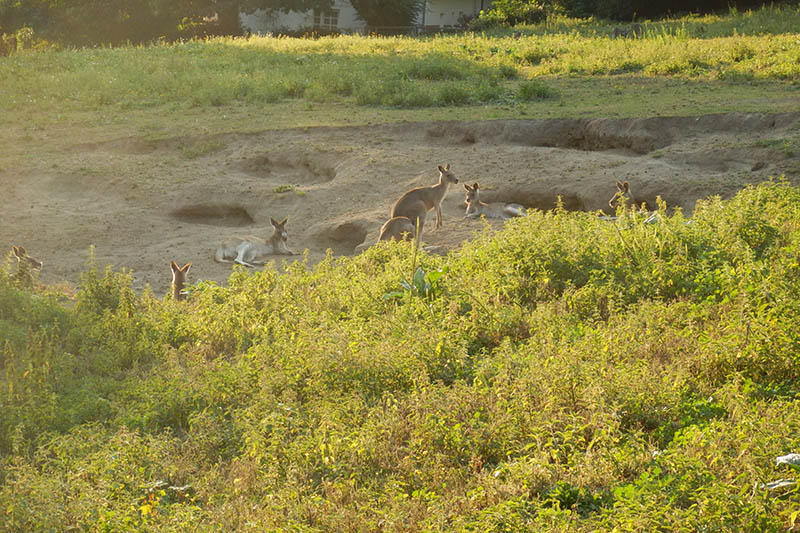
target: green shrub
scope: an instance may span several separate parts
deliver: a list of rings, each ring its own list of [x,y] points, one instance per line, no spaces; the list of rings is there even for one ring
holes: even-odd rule
[[[470,95],[467,89],[459,85],[452,84],[448,84],[441,87],[438,92],[438,100],[444,105],[464,105],[470,101]]]
[[[552,98],[556,98],[558,94],[555,90],[543,83],[535,80],[532,81],[524,82],[519,85],[516,92],[517,99],[524,101],[533,101]]]
[[[415,251],[413,243],[381,243],[352,258],[327,258],[313,268],[301,263],[254,273],[236,267],[225,287],[198,282],[187,302],[163,301],[131,290],[129,274],[88,269],[72,308],[0,277],[0,325],[10,333],[2,351],[0,529],[12,531],[53,528],[166,531],[254,528],[451,530],[654,529],[664,528],[778,530],[796,519],[797,491],[771,492],[763,483],[784,477],[773,460],[800,447],[797,364],[800,264],[800,188],[772,182],[746,188],[729,200],[712,198],[699,203],[692,219],[660,209],[655,223],[645,225],[642,213],[622,209],[614,222],[590,213],[532,210],[495,233],[484,233],[446,258]]]

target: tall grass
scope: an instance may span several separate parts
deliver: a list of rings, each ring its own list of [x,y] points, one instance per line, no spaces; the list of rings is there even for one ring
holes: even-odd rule
[[[699,15],[691,14],[679,17],[670,17],[660,20],[638,20],[645,28],[645,36],[670,35],[692,38],[707,38],[728,37],[740,35],[753,36],[788,34],[796,34],[800,18],[800,7],[786,5],[765,5],[758,9],[741,11],[731,8],[728,13]],[[574,19],[555,14],[550,16],[542,23],[515,27],[514,30],[533,35],[576,33],[584,37],[606,36],[610,35],[614,27],[624,27],[625,23],[599,20],[594,18]],[[510,30],[498,28],[493,34],[500,35],[507,34]]]
[[[797,315],[800,292],[800,190],[780,182],[747,188],[730,201],[701,201],[691,221],[678,214],[649,225],[631,211],[612,223],[586,213],[533,212],[494,235],[483,235],[448,258],[412,254],[410,243],[380,245],[355,258],[327,259],[312,269],[297,263],[282,274],[271,268],[253,274],[237,267],[226,286],[197,282],[188,302],[161,301],[131,289],[131,275],[88,268],[73,306],[65,307],[43,289],[20,288],[12,275],[0,274],[0,326],[6,334],[0,403],[0,527],[5,531],[81,529],[125,531],[242,530],[296,529],[310,531],[369,530],[655,530],[664,529],[774,531],[795,526],[800,498],[795,487],[769,492],[762,483],[792,475],[776,467],[774,458],[800,448]],[[437,273],[434,291],[402,291],[401,284],[415,268]]]
[[[609,39],[610,29],[597,22],[582,31],[554,31],[552,21],[543,27],[542,33],[516,40],[511,37],[468,34],[430,38],[341,36],[310,40],[287,38],[218,39],[141,47],[107,48],[19,53],[0,61],[0,89],[4,95],[0,107],[7,111],[27,109],[94,109],[109,106],[125,109],[158,106],[219,106],[237,102],[260,104],[290,99],[402,107],[425,107],[514,102],[522,92],[517,90],[518,81],[536,77],[625,75],[734,80],[798,80],[800,76],[800,43],[797,31],[783,33],[785,20],[800,21],[797,9],[767,9],[722,20],[711,17],[697,18],[706,31],[698,36],[694,17],[666,23],[645,25],[645,39]]]

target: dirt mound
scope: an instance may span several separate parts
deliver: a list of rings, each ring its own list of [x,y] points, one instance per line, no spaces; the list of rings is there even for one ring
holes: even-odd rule
[[[336,177],[336,169],[328,163],[329,158],[322,155],[298,154],[264,154],[248,158],[233,165],[234,169],[255,177],[293,185],[303,185],[323,183],[331,181]]]
[[[594,151],[617,150],[629,150],[637,154],[645,154],[670,145],[676,140],[699,131],[705,134],[738,132],[756,133],[778,128],[785,128],[797,122],[799,114],[772,115],[768,114],[728,114],[700,117],[662,117],[638,119],[562,119],[540,120],[503,120],[483,122],[439,123],[428,126],[426,133],[429,138],[451,144],[515,144],[525,146],[552,147]]]
[[[202,224],[215,226],[232,227],[240,227],[252,225],[255,221],[244,207],[237,205],[213,204],[195,204],[186,206],[174,210],[169,214],[173,217],[181,221],[193,224]]]

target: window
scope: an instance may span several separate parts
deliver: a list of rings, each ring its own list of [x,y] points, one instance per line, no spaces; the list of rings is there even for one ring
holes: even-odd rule
[[[338,29],[338,22],[339,10],[334,10],[326,11],[314,10],[313,17],[314,15],[314,28],[327,29]]]

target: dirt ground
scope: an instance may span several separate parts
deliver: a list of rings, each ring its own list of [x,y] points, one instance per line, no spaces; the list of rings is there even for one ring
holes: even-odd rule
[[[461,181],[481,184],[485,201],[516,202],[535,209],[551,209],[560,195],[567,209],[591,211],[604,209],[615,190],[614,180],[629,180],[637,201],[654,200],[657,195],[690,215],[697,199],[713,195],[729,197],[748,183],[756,183],[784,174],[791,182],[800,183],[800,113],[783,114],[735,114],[679,118],[526,120],[418,123],[338,128],[327,127],[151,140],[135,137],[96,141],[79,136],[63,140],[43,157],[23,157],[0,168],[0,246],[6,251],[14,244],[23,245],[45,265],[39,277],[44,283],[77,282],[93,244],[98,264],[133,270],[137,289],[149,284],[158,295],[167,292],[170,281],[169,261],[193,262],[189,280],[208,279],[225,283],[232,266],[213,262],[214,249],[226,236],[251,234],[268,238],[271,232],[270,219],[288,216],[289,246],[298,253],[308,249],[309,263],[317,263],[330,247],[335,255],[352,255],[361,243],[373,243],[395,200],[408,188],[436,183],[437,165],[448,163]],[[443,205],[444,227],[434,232],[430,223],[422,240],[452,250],[483,226],[481,221],[464,219],[464,190],[460,184],[451,189]]]

